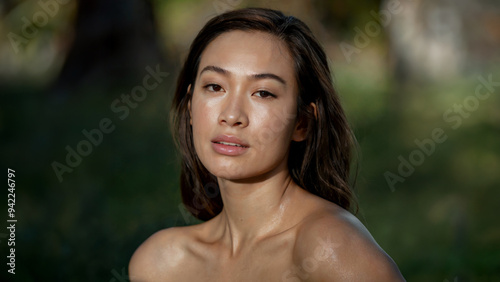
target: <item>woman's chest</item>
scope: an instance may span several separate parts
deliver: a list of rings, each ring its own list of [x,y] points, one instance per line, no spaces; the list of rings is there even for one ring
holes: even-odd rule
[[[193,262],[188,272],[189,278],[185,281],[287,281],[287,276],[297,268],[293,262],[293,242],[288,240],[280,240],[282,241],[268,242],[257,246],[253,246],[242,250],[242,253],[235,256],[227,257],[222,256],[216,253],[208,254],[205,256],[200,256],[192,261]]]
[[[291,262],[291,258],[286,258],[278,256],[272,257],[264,257],[253,260],[247,260],[229,263],[208,262],[203,264],[199,264],[189,271],[185,281],[242,281],[287,281],[287,277],[289,274],[295,267]]]

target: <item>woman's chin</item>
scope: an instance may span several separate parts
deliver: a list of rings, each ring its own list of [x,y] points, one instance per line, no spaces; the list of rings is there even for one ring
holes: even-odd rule
[[[244,176],[248,174],[249,170],[248,166],[245,165],[245,162],[238,161],[218,160],[214,158],[207,162],[202,162],[209,172],[218,177],[230,179],[231,178],[246,177]]]
[[[231,180],[232,181],[243,180],[251,177],[253,176],[246,173],[234,171],[231,171],[223,169],[221,170],[215,170],[214,172],[210,172],[219,179]]]

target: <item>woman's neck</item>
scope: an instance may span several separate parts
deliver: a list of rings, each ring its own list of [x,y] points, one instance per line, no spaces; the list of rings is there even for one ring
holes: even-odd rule
[[[293,182],[286,168],[272,174],[273,175],[258,181],[234,181],[223,179],[219,179],[220,191],[224,205],[223,209],[218,217],[217,228],[221,233],[222,238],[231,248],[231,255],[238,253],[242,246],[259,240],[263,238],[280,232],[287,228],[286,224],[290,224],[289,220],[285,220],[285,215],[289,216],[288,208],[294,197],[301,188]]]

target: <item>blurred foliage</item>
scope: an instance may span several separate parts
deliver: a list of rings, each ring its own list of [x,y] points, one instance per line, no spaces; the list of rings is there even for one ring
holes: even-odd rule
[[[129,258],[140,243],[156,231],[168,227],[195,223],[180,206],[180,195],[178,187],[179,159],[169,131],[168,112],[177,74],[194,36],[208,19],[220,12],[238,7],[257,6],[275,8],[303,19],[323,43],[332,63],[334,79],[359,142],[361,152],[360,171],[356,188],[361,208],[358,215],[379,243],[393,257],[408,281],[500,281],[500,226],[496,223],[500,178],[500,113],[500,87],[487,99],[479,101],[478,107],[455,129],[443,118],[443,114],[475,93],[479,75],[500,82],[499,55],[485,48],[470,54],[466,69],[453,75],[438,77],[410,76],[400,80],[397,54],[388,33],[381,33],[349,61],[339,46],[341,42],[353,43],[356,27],[363,28],[372,18],[369,12],[378,10],[384,3],[380,1],[260,1],[230,0],[200,1],[161,0],[151,1],[128,0],[118,5],[111,1],[70,2],[59,6],[59,12],[16,54],[8,38],[9,32],[22,33],[22,16],[29,18],[41,9],[35,1],[3,1],[0,5],[0,123],[2,167],[16,169],[16,281],[124,281]],[[109,118],[116,127],[113,132],[103,135],[103,139],[60,183],[52,168],[53,161],[65,163],[67,145],[75,149],[85,137],[81,131],[98,128],[102,118]],[[418,148],[414,141],[430,138],[434,128],[442,128],[447,137],[403,183],[397,183],[393,192],[383,176],[388,171],[397,173],[400,156],[408,160],[410,154]],[[112,109],[112,102],[142,83],[146,66],[157,66],[170,75],[122,120]],[[494,42],[500,28],[494,19],[489,21],[487,42]],[[0,281],[12,281],[13,277],[5,271],[0,272]],[[482,1],[491,5],[486,14],[499,10],[497,3]],[[0,238],[0,252],[7,255],[6,241]]]

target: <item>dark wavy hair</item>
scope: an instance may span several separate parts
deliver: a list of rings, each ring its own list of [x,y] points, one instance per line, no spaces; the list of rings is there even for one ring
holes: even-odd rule
[[[193,136],[188,109],[188,103],[191,98],[202,53],[209,43],[223,33],[236,30],[265,32],[275,36],[285,43],[294,61],[296,82],[298,86],[297,115],[298,119],[312,121],[307,123],[307,135],[305,141],[291,143],[288,159],[288,169],[292,178],[298,185],[312,193],[348,210],[356,201],[349,184],[351,156],[355,141],[354,137],[347,121],[338,96],[334,88],[326,56],[324,51],[307,26],[300,20],[292,16],[286,16],[278,11],[261,8],[248,8],[231,11],[214,17],[204,26],[193,41],[187,58],[178,78],[177,85],[171,111],[171,125],[176,143],[181,152],[182,166],[180,183],[183,202],[189,212],[199,219],[207,221],[221,212],[223,205],[216,178],[203,166],[196,153],[193,142]],[[315,103],[317,116],[309,104]],[[192,85],[189,92],[188,87]]]

